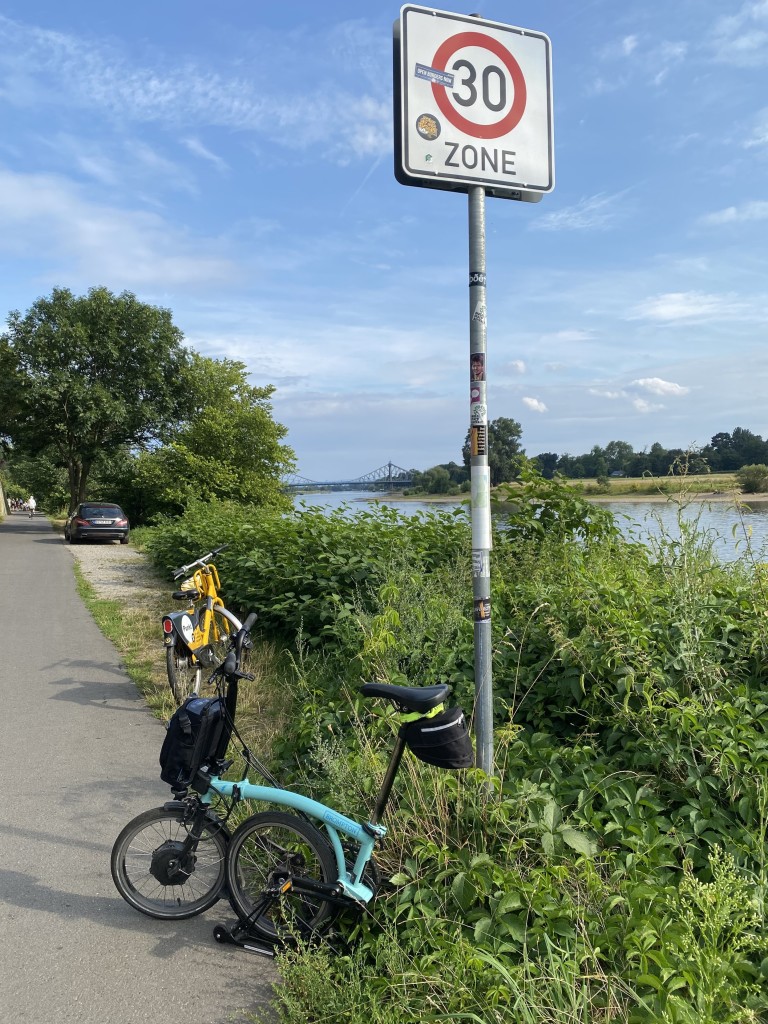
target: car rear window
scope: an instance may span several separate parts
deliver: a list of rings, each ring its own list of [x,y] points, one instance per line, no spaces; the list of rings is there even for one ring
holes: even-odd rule
[[[92,516],[100,516],[105,515],[110,517],[123,516],[122,510],[118,506],[114,505],[100,504],[102,505],[91,505],[83,506],[80,514],[87,517]]]

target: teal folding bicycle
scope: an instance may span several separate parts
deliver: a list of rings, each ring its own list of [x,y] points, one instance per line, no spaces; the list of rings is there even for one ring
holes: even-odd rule
[[[216,940],[268,955],[285,939],[311,938],[326,931],[342,910],[361,910],[374,898],[380,877],[372,853],[387,832],[381,822],[406,745],[423,761],[446,768],[466,768],[473,764],[472,746],[461,709],[443,707],[450,688],[447,684],[417,687],[366,682],[360,691],[364,696],[389,700],[399,711],[401,724],[370,820],[361,823],[322,803],[281,786],[243,743],[245,764],[258,771],[267,785],[254,784],[246,777],[234,782],[221,777],[233,763],[224,757],[234,726],[238,681],[249,676],[240,671],[240,661],[255,616],[250,616],[236,635],[232,649],[212,677],[219,696],[209,699],[192,697],[173,715],[164,748],[162,778],[171,781],[174,799],[133,819],[122,831],[113,845],[111,872],[120,895],[135,909],[156,919],[177,920],[200,914],[226,895],[239,919],[231,930],[219,924],[213,931]],[[241,800],[252,800],[290,810],[271,809],[251,815],[232,834],[226,825],[234,808]],[[182,722],[181,747],[172,738],[176,719]],[[164,757],[170,743],[174,757]]]

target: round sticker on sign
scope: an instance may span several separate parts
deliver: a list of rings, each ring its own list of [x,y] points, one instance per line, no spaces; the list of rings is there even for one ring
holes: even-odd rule
[[[416,129],[420,137],[428,141],[433,141],[439,137],[441,132],[441,128],[440,123],[437,118],[432,115],[426,114],[422,114],[418,119],[416,123]]]

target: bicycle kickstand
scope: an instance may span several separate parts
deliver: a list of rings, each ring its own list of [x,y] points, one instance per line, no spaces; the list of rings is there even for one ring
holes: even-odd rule
[[[214,940],[221,944],[231,944],[248,952],[270,958],[275,958],[275,947],[248,934],[249,924],[257,919],[274,901],[274,896],[268,895],[262,898],[245,921],[238,921],[233,927],[229,928],[221,924],[215,926],[213,932]]]

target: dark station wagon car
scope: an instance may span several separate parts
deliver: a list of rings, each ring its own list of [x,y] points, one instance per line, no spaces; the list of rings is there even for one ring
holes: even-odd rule
[[[121,544],[127,544],[129,533],[129,521],[122,509],[116,504],[104,502],[91,501],[79,504],[66,521],[64,532],[65,539],[71,543],[95,539],[113,540],[119,539]]]

